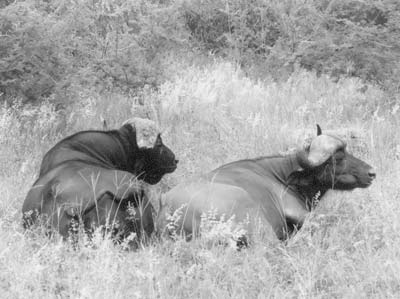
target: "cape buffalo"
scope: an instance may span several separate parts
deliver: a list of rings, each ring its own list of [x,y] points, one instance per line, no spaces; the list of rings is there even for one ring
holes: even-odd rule
[[[233,162],[222,166],[201,177],[201,179],[178,185],[167,193],[163,198],[172,211],[181,210],[181,219],[177,223],[178,231],[183,233],[188,237],[198,234],[201,220],[201,215],[211,210],[216,211],[218,215],[224,215],[228,217],[235,215],[235,222],[243,224],[250,236],[256,225],[270,226],[278,238],[282,240],[287,238],[296,229],[300,228],[316,201],[325,194],[328,189],[345,190],[351,190],[355,188],[364,188],[370,186],[375,176],[371,166],[349,154],[346,150],[346,143],[336,137],[322,134],[319,125],[317,135],[312,141],[309,147],[285,156],[270,156]]]
[[[68,161],[80,161],[89,163],[109,169],[116,169],[129,172],[137,176],[137,178],[151,184],[157,184],[165,174],[173,172],[176,169],[178,161],[172,151],[163,144],[160,134],[158,134],[153,148],[141,148],[137,145],[135,128],[130,124],[126,124],[118,130],[104,131],[81,131],[64,139],[59,142],[45,154],[40,168],[39,177],[63,162]]]
[[[139,233],[143,230],[146,235],[150,235],[154,228],[152,214],[152,206],[145,194],[145,184],[139,182],[134,175],[124,171],[108,169],[91,164],[78,161],[69,161],[63,163],[47,172],[36,181],[28,193],[22,209],[24,216],[25,226],[29,226],[35,222],[38,214],[43,215],[43,220],[47,226],[56,229],[62,236],[67,237],[73,223],[82,220],[87,231],[95,226],[104,225],[108,226],[119,225],[118,233],[124,237],[131,232]],[[131,215],[128,213],[131,206]]]
[[[142,148],[137,145],[135,128],[128,123],[118,130],[106,131],[83,131],[66,138],[55,145],[44,157],[40,170],[40,175],[28,193],[22,208],[24,222],[24,226],[28,227],[37,220],[37,215],[42,215],[47,225],[59,231],[62,236],[67,237],[72,224],[82,219],[86,229],[96,226],[119,223],[119,235],[125,236],[131,232],[139,233],[143,230],[147,236],[154,230],[152,214],[153,207],[146,196],[146,184],[141,181],[151,184],[156,184],[161,180],[162,176],[175,170],[178,162],[170,149],[163,144],[159,133],[153,148]]]

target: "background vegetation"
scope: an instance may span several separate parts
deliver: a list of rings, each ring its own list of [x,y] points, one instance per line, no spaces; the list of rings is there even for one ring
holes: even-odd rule
[[[51,1],[37,0],[20,1],[3,1],[0,11],[0,92],[5,96],[22,96],[27,101],[35,101],[55,95],[54,101],[66,104],[76,98],[76,90],[116,91],[128,94],[146,85],[156,88],[170,76],[170,64],[175,62],[173,58],[185,56],[192,60],[211,54],[239,64],[249,76],[263,79],[267,76],[276,79],[286,79],[298,66],[322,74],[328,74],[336,80],[342,77],[356,77],[375,83],[395,93],[399,87],[394,78],[398,77],[400,45],[400,4],[395,0],[298,1],[294,0],[277,1],[273,0],[177,0],[130,1],[108,0],[72,1],[64,0]]]
[[[0,187],[3,195],[0,205],[0,295],[5,298],[31,297],[36,298],[230,298],[367,298],[398,297],[400,286],[399,188],[400,172],[400,105],[398,94],[400,7],[396,0],[367,1],[275,1],[271,0],[181,1],[107,1],[28,0],[0,2],[0,144]],[[323,129],[334,129],[347,140],[350,152],[376,166],[378,178],[369,189],[329,194],[307,220],[305,226],[295,237],[284,244],[260,235],[251,248],[238,252],[230,246],[220,244],[221,237],[229,243],[229,223],[219,224],[216,231],[195,242],[162,240],[131,253],[100,238],[95,239],[93,246],[83,246],[74,251],[68,243],[24,232],[21,226],[20,211],[25,195],[36,177],[42,156],[57,140],[78,130],[101,127],[103,117],[112,129],[133,116],[146,117],[156,121],[163,132],[164,140],[176,153],[180,161],[178,170],[164,179],[156,191],[164,191],[194,174],[208,171],[221,164],[238,159],[291,150],[315,133],[315,123],[320,123]]]

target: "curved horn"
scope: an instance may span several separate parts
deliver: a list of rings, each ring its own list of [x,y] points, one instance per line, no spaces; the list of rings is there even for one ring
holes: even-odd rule
[[[322,131],[320,126],[319,125],[318,123],[317,126],[317,136],[322,135]]]
[[[332,136],[326,135],[318,135],[311,143],[307,160],[310,168],[316,167],[322,164],[326,161],[340,148],[345,147],[345,143],[341,140]]]
[[[158,146],[162,146],[163,144],[161,137],[161,133],[158,133],[157,136],[156,140],[154,144],[154,147]]]

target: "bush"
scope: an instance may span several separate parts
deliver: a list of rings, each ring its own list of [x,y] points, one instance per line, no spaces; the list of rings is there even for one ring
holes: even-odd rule
[[[306,43],[300,43],[296,53],[300,65],[308,69],[313,69],[319,72],[327,73],[336,78],[343,76],[353,76],[361,78],[366,81],[375,82],[381,84],[390,79],[399,67],[394,49],[399,48],[398,37],[400,26],[389,22],[400,12],[387,1],[380,5],[370,1],[349,1],[347,2],[332,2],[327,6],[317,6],[314,12],[319,14],[322,19],[314,31],[311,39]],[[396,41],[392,38],[397,35]]]
[[[308,1],[304,2],[284,1],[278,2],[262,0],[244,1],[240,0],[218,1],[194,1],[188,0],[183,7],[186,25],[193,39],[206,49],[229,57],[248,69],[264,76],[268,74],[277,78],[294,70],[296,65],[330,75],[337,79],[343,76],[354,76],[386,86],[394,81],[393,76],[400,68],[398,57],[400,42],[400,6],[396,1],[388,0],[379,2],[367,0],[361,1]]]
[[[399,87],[396,79],[400,69],[400,4],[394,0],[373,1],[369,0],[334,1],[330,0],[319,1],[215,0],[154,1],[90,0],[70,2],[66,0],[49,1],[43,0],[26,0],[13,2],[0,8],[0,93],[7,96],[22,96],[31,101],[54,94],[58,101],[66,102],[83,89],[93,89],[97,92],[112,92],[131,93],[145,86],[158,87],[169,75],[165,62],[174,55],[180,60],[184,57],[195,60],[197,56],[214,54],[237,63],[249,74],[263,79],[271,76],[275,79],[287,79],[297,66],[314,71],[318,74],[328,74],[337,80],[342,77],[358,77],[366,81],[377,83],[390,90],[393,97]]]
[[[186,24],[193,39],[198,42],[200,46],[211,51],[228,53],[230,48],[242,55],[246,53],[263,54],[268,53],[268,48],[274,45],[280,34],[277,14],[273,9],[272,5],[263,1],[200,1],[187,1],[183,7],[183,13]]]
[[[49,29],[54,25],[54,21],[45,14],[34,7],[33,3],[16,2],[0,11],[0,29],[1,33],[0,54],[0,92],[9,95],[22,95],[31,100],[43,95],[47,96],[53,91],[54,87],[62,81],[62,76],[68,68],[68,64],[59,53],[63,51],[59,46],[53,42],[53,36]]]
[[[135,2],[115,1],[83,1],[73,2],[62,0],[54,2],[27,0],[13,3],[0,11],[0,28],[2,42],[0,48],[0,92],[6,95],[19,95],[31,101],[64,90],[75,91],[77,87],[94,88],[101,90],[119,89],[125,92],[146,85],[158,85],[163,79],[162,70],[159,69],[159,57],[182,40],[175,19],[174,6],[148,3],[144,1]]]

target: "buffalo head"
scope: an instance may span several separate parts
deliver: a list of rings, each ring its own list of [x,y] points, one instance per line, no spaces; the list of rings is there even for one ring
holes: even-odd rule
[[[142,167],[142,175],[139,175],[138,179],[142,179],[146,182],[150,184],[155,184],[159,182],[164,175],[168,173],[172,173],[177,168],[177,164],[179,161],[175,158],[175,154],[166,146],[163,144],[160,133],[159,135],[158,133],[155,143],[153,147],[151,148],[144,149],[145,153]]]
[[[303,151],[297,152],[298,161],[302,169],[291,174],[289,178],[289,183],[306,186],[312,186],[323,189],[327,189],[350,190],[356,188],[364,188],[370,186],[376,175],[371,166],[350,154],[346,150],[346,143],[337,137],[322,134],[321,128],[317,124],[317,136],[312,141],[309,147]]]

